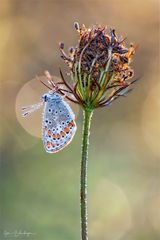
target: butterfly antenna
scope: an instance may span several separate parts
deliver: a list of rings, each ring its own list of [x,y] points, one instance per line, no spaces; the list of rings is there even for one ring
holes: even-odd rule
[[[50,87],[41,80],[40,80],[38,76],[36,76],[36,79],[39,81],[45,86],[49,89],[52,90],[52,88]]]
[[[48,80],[48,81],[51,85],[53,89],[52,90],[58,91],[58,86],[53,80],[53,78],[48,71],[45,71],[45,74]]]
[[[33,112],[37,110],[43,106],[43,102],[42,102],[32,105],[22,107],[22,116],[25,117]]]

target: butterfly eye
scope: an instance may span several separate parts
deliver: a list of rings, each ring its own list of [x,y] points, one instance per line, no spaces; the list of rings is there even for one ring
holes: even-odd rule
[[[45,93],[42,97],[42,99],[45,101],[43,102],[47,102],[48,98],[46,94]]]

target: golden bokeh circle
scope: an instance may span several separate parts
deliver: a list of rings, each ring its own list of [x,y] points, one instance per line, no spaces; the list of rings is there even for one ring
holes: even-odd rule
[[[36,137],[41,138],[42,128],[42,117],[43,107],[32,113],[29,116],[25,117],[22,116],[22,107],[30,105],[37,103],[41,101],[41,96],[49,90],[36,78],[33,79],[24,84],[17,94],[15,107],[17,119],[18,121],[25,130],[30,134]],[[79,112],[79,106],[70,102],[69,103],[76,116],[76,118]],[[46,78],[45,76],[40,76],[39,79],[46,83],[47,83]],[[54,82],[61,81],[58,77],[54,76],[53,77]]]
[[[91,239],[95,240],[99,239],[104,240],[108,239],[117,240],[121,239],[130,229],[132,225],[132,218],[131,209],[127,198],[124,192],[119,186],[104,178],[99,181],[95,187],[94,193],[92,193],[92,198],[89,203],[90,209],[89,216],[90,214],[90,235]]]

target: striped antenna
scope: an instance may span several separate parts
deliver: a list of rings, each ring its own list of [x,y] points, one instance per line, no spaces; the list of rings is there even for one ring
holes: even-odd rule
[[[37,110],[43,106],[43,102],[41,102],[39,103],[27,106],[22,107],[22,116],[25,117]]]

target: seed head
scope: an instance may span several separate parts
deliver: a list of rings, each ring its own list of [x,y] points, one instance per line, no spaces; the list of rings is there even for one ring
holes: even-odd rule
[[[108,105],[114,100],[120,96],[124,96],[131,90],[129,86],[136,81],[130,81],[134,74],[133,70],[130,66],[131,61],[133,56],[135,52],[135,47],[131,44],[128,48],[125,43],[125,39],[119,39],[116,34],[115,29],[110,29],[108,32],[107,27],[97,26],[95,25],[87,29],[83,24],[81,28],[77,22],[74,25],[79,34],[79,38],[77,46],[74,49],[73,47],[69,49],[69,54],[67,55],[64,51],[64,44],[60,44],[61,57],[69,67],[72,82],[72,86],[70,86],[70,92],[72,88],[72,93],[77,100],[77,103],[81,104],[85,108],[91,108],[91,109]],[[62,79],[66,82],[61,72]]]
[[[64,49],[64,44],[65,43],[61,42],[59,44],[60,49],[64,50],[62,49]]]

